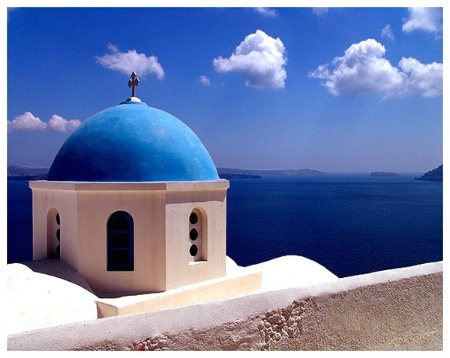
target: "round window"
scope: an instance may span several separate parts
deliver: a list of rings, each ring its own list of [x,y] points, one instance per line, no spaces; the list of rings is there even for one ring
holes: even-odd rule
[[[194,225],[195,224],[198,222],[198,215],[194,212],[193,211],[190,215],[189,219],[190,223]]]
[[[190,235],[190,239],[194,241],[195,240],[198,238],[198,232],[194,227],[192,230],[191,228]]]
[[[198,249],[197,244],[196,246],[195,244],[191,246],[189,251],[191,256],[196,256],[198,252]]]

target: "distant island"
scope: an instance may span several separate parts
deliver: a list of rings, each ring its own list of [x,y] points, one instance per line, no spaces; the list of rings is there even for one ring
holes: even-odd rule
[[[443,182],[443,165],[440,165],[440,166],[426,173],[420,177],[415,178],[415,180],[431,181],[442,182]]]
[[[388,177],[399,176],[399,174],[394,172],[373,172],[369,175],[372,177]]]
[[[222,179],[260,179],[261,177],[260,175],[246,174],[241,174],[227,173],[223,173],[219,172],[219,177]]]
[[[7,178],[10,180],[28,180],[45,179],[47,175],[49,168],[44,168],[24,167],[20,166],[8,165],[7,168]]]
[[[243,178],[260,178],[263,176],[268,176],[272,175],[281,176],[291,176],[320,175],[325,175],[325,173],[316,170],[306,169],[297,169],[275,170],[249,170],[229,168],[217,168],[219,176],[224,179]]]

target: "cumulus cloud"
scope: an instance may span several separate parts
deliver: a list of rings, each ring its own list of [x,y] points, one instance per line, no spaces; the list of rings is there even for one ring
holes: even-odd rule
[[[395,38],[392,30],[391,25],[387,24],[382,30],[381,33],[381,37],[385,37],[389,39],[390,40],[394,40]]]
[[[213,60],[213,64],[216,71],[224,73],[231,72],[237,72],[241,74],[244,79],[247,86],[259,88],[284,88],[285,82],[287,75],[284,68],[286,64],[287,60],[285,55],[286,51],[282,41],[278,38],[275,39],[269,36],[261,30],[257,30],[256,32],[247,36],[236,48],[233,54],[228,58],[217,57]]]
[[[442,8],[409,8],[409,17],[405,19],[402,27],[402,31],[407,32],[411,32],[417,30],[422,30],[428,32],[439,32],[442,28],[443,11]]]
[[[408,77],[404,84],[403,93],[400,91],[401,94],[408,95],[418,93],[425,97],[434,97],[442,95],[443,89],[443,64],[434,62],[430,64],[422,64],[417,59],[411,58],[402,58],[399,63],[399,67],[403,73],[407,74]]]
[[[210,79],[207,77],[203,75],[201,75],[199,81],[201,83],[205,85],[206,86],[210,86],[211,84]]]
[[[262,15],[266,17],[275,17],[277,16],[277,12],[274,10],[269,8],[263,7],[257,7],[256,6],[255,11]]]
[[[69,133],[76,129],[81,123],[78,119],[67,120],[57,115],[53,115],[48,122],[44,122],[40,120],[40,118],[36,117],[30,112],[25,112],[24,114],[16,116],[13,120],[7,122],[7,126],[9,131],[39,131],[50,130],[58,132]]]
[[[25,112],[24,114],[16,116],[13,120],[7,122],[8,130],[28,130],[33,131],[44,130],[47,128],[47,124],[43,122],[37,117],[36,117],[30,112]]]
[[[159,63],[157,57],[152,55],[148,57],[142,53],[137,53],[136,50],[129,50],[126,52],[120,52],[117,47],[113,45],[109,45],[110,54],[106,54],[100,57],[95,57],[97,62],[101,65],[112,70],[114,70],[127,75],[134,71],[140,76],[144,76],[149,73],[155,74],[158,79],[162,80],[165,74],[163,68]]]
[[[55,114],[50,118],[47,125],[49,129],[54,131],[66,133],[74,131],[81,123],[80,121],[76,119],[70,120],[65,119],[62,117]]]
[[[384,94],[384,98],[417,95],[424,97],[434,97],[442,94],[443,71],[442,64],[434,63],[425,65],[412,58],[402,58],[397,67],[392,65],[384,56],[386,51],[383,45],[372,39],[368,39],[357,44],[351,45],[345,52],[344,56],[334,58],[330,66],[329,64],[318,66],[316,70],[310,72],[307,76],[324,80],[324,84],[333,95],[338,96],[345,92],[349,93],[353,97],[365,93],[380,92]]]

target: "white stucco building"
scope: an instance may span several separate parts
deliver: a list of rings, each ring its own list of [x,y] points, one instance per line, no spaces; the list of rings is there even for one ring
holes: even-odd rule
[[[100,112],[88,119],[65,141],[55,158],[46,180],[29,182],[33,197],[33,260],[52,257],[61,259],[79,272],[96,292],[147,293],[164,291],[226,276],[226,199],[229,182],[219,178],[215,165],[199,138],[182,122],[166,112],[150,107],[135,96],[117,105]]]

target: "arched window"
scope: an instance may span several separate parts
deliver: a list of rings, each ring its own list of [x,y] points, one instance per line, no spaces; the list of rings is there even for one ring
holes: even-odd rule
[[[189,217],[189,239],[190,243],[189,252],[191,261],[206,261],[206,247],[205,222],[205,218],[206,214],[202,210],[195,208],[191,213]]]
[[[134,225],[132,216],[126,212],[122,211],[119,211],[112,214],[108,220],[107,229],[108,238],[107,239],[107,271],[134,271]]]
[[[61,233],[60,224],[61,226],[60,215],[56,208],[49,209],[47,216],[47,257],[55,258],[60,259],[60,251]]]

